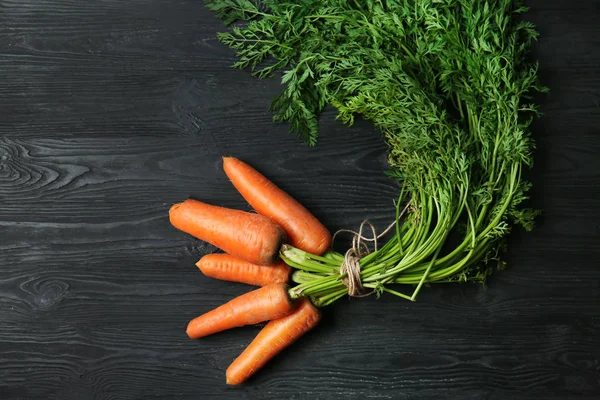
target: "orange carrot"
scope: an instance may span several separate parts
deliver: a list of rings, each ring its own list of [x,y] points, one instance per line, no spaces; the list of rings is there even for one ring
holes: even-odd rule
[[[246,325],[251,325],[281,317],[287,314],[293,310],[294,304],[288,294],[289,285],[282,283],[275,283],[244,294],[192,320],[188,325],[186,332],[190,338],[194,339],[210,335],[225,330]]]
[[[331,235],[327,228],[302,205],[249,165],[233,157],[223,157],[223,165],[225,172],[235,187],[252,207],[259,213],[268,217],[281,226],[286,233],[289,244],[307,252],[319,255],[324,253],[331,245]]]
[[[217,279],[244,283],[259,286],[263,286],[274,283],[287,283],[289,278],[291,267],[281,261],[274,265],[270,266],[257,265],[236,257],[226,254],[208,254],[201,258],[196,265],[205,275]]]
[[[227,384],[234,385],[240,384],[247,380],[254,373],[261,368],[271,359],[307,332],[317,325],[321,317],[319,310],[306,298],[300,298],[298,307],[291,313],[281,318],[271,321],[265,326],[248,346],[233,362],[226,371],[226,378]]]
[[[280,227],[268,218],[257,214],[210,205],[190,199],[172,206],[169,213],[171,223],[175,227],[200,239],[210,243],[230,254],[256,264],[263,265],[273,265],[277,260],[280,247],[285,240],[285,233]]]

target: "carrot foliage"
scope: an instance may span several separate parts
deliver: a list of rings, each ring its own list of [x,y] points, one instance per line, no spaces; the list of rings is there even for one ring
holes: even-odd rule
[[[312,146],[318,142],[318,115],[328,105],[336,107],[340,121],[351,125],[357,115],[369,120],[379,128],[387,142],[391,175],[401,182],[402,188],[397,207],[396,233],[385,246],[360,260],[363,287],[379,293],[386,292],[414,300],[423,284],[456,281],[484,281],[495,267],[503,265],[499,253],[512,226],[518,224],[530,230],[537,211],[522,207],[531,185],[522,178],[523,171],[532,165],[533,142],[528,128],[538,111],[531,96],[545,89],[537,83],[538,67],[528,56],[531,43],[538,37],[534,27],[519,17],[527,9],[515,0],[309,0],[297,1],[205,0],[206,5],[232,27],[218,38],[236,51],[239,59],[233,67],[250,69],[259,78],[271,77],[282,70],[283,91],[272,103],[275,120],[288,123],[291,130]],[[293,279],[300,284],[292,290],[295,295],[311,295],[319,305],[328,304],[348,293],[339,273],[342,256],[337,254],[319,258],[288,246],[282,253],[284,260],[297,269]],[[394,283],[413,285],[413,292],[407,295],[391,287]],[[409,203],[408,213],[400,212]]]

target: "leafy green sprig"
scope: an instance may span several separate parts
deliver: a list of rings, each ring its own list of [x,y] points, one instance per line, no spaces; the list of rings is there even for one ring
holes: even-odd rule
[[[236,50],[240,60],[233,66],[250,69],[260,78],[271,77],[281,69],[284,91],[272,102],[276,120],[289,123],[290,129],[312,146],[318,141],[318,116],[327,104],[337,108],[339,120],[351,125],[357,115],[373,122],[385,136],[394,177],[403,183],[397,207],[409,201],[411,212],[397,220],[396,233],[385,246],[361,259],[361,279],[365,288],[381,293],[388,292],[414,301],[424,283],[460,281],[484,281],[491,271],[490,263],[498,263],[504,240],[514,223],[531,230],[536,212],[522,207],[530,187],[522,178],[523,169],[532,165],[533,142],[529,133],[529,126],[538,109],[531,102],[532,92],[546,90],[537,84],[537,64],[526,61],[530,45],[538,37],[532,25],[515,17],[527,10],[516,0],[320,0],[288,1],[206,0],[206,5],[228,24],[242,23],[219,35],[220,40]],[[328,304],[347,294],[340,272],[343,255],[333,252],[322,258],[286,246],[281,257],[296,269],[294,296],[309,295],[319,304]],[[416,286],[408,296],[389,286],[398,283]],[[450,247],[449,236],[463,237]]]

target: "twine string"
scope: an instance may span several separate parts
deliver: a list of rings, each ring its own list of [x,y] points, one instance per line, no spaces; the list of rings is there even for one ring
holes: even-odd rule
[[[335,241],[336,236],[341,233],[348,233],[352,234],[352,244],[351,248],[347,250],[344,256],[344,260],[340,267],[340,275],[343,276],[342,282],[348,289],[349,296],[354,297],[365,297],[375,293],[375,289],[365,294],[361,278],[361,272],[360,259],[371,253],[368,242],[373,242],[374,251],[378,251],[378,240],[387,234],[396,224],[397,220],[393,221],[385,230],[378,235],[374,226],[369,220],[364,220],[360,226],[358,232],[347,229],[339,229],[333,236],[332,240]],[[368,237],[363,234],[366,225],[372,231],[372,237]],[[398,217],[399,220],[409,208],[410,201],[408,202]]]

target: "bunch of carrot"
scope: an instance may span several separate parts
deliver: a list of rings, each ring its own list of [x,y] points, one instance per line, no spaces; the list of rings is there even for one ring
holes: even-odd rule
[[[244,351],[235,359],[226,372],[227,383],[233,385],[242,383],[263,366],[272,358],[315,326],[320,321],[320,312],[308,298],[296,296],[287,285],[292,269],[278,258],[282,245],[287,244],[312,254],[321,255],[330,248],[332,239],[330,233],[307,209],[249,165],[233,157],[223,157],[223,165],[225,172],[235,187],[257,213],[253,213],[216,206],[190,199],[171,207],[169,214],[173,226],[221,249],[226,253],[205,255],[196,265],[205,275],[218,279],[245,283],[262,287],[240,296],[190,321],[186,331],[190,338],[195,339],[236,327],[269,321]]]

